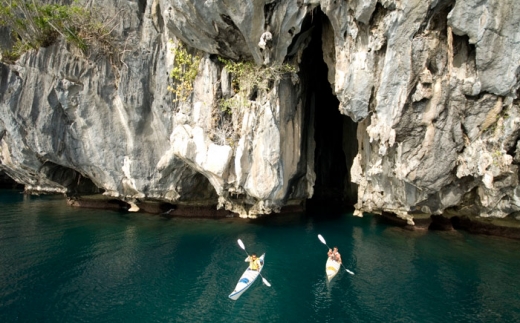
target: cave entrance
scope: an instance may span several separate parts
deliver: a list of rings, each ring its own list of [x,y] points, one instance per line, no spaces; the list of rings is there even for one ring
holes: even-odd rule
[[[314,136],[314,168],[316,175],[313,197],[307,201],[307,208],[309,212],[326,210],[333,211],[343,211],[352,207],[357,199],[357,186],[351,182],[350,173],[354,157],[357,153],[357,141],[356,136],[357,124],[348,117],[339,113],[339,102],[333,91],[328,79],[328,67],[324,60],[324,55],[334,60],[334,41],[333,30],[326,16],[318,6],[312,14],[307,17],[301,32],[312,32],[312,38],[302,57],[301,67],[304,91],[305,105],[309,129],[315,130],[307,132]]]
[[[0,169],[0,189],[10,189],[23,190],[24,186],[23,185],[18,183],[8,175],[4,171]]]

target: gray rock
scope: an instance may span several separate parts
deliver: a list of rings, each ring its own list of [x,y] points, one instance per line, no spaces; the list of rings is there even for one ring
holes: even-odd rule
[[[315,165],[314,119],[320,112],[306,91],[312,78],[305,74],[305,56],[316,30],[322,30],[321,40],[323,60],[328,67],[327,78],[339,102],[338,111],[357,122],[357,146],[344,143],[342,147],[357,147],[357,151],[346,154],[351,181],[357,185],[356,214],[391,212],[413,225],[415,213],[436,214],[471,203],[479,216],[505,217],[520,210],[518,187],[519,84],[520,54],[518,31],[520,4],[516,1],[477,0],[465,1],[432,0],[380,1],[373,0],[339,1],[325,0],[271,1],[267,0],[223,1],[154,0],[134,2],[116,1],[88,1],[89,5],[103,6],[105,14],[114,20],[117,53],[111,57],[96,54],[85,56],[62,40],[48,47],[27,52],[13,65],[0,64],[0,169],[28,189],[77,194],[100,193],[129,202],[133,209],[139,208],[136,199],[221,207],[247,217],[280,211],[282,207],[301,203],[314,195]],[[253,62],[267,69],[289,62],[299,71],[274,78],[265,88],[252,87],[248,93],[235,93],[230,73],[216,57]],[[185,100],[176,102],[168,88],[174,81],[168,76],[175,63],[175,48],[181,42],[201,58],[192,94]],[[235,104],[231,114],[223,114],[219,107],[223,99]],[[9,39],[0,39],[2,46],[9,46]]]

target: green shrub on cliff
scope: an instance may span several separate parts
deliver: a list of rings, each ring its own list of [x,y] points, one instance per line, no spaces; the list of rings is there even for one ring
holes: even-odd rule
[[[233,61],[219,57],[219,61],[224,64],[226,70],[231,76],[231,86],[234,93],[231,97],[222,97],[217,104],[218,109],[215,110],[212,117],[213,123],[210,137],[216,144],[227,144],[233,146],[238,142],[241,126],[240,121],[244,111],[254,103],[257,97],[261,97],[268,92],[283,78],[296,72],[296,68],[289,64],[279,64],[258,66],[253,61]]]
[[[247,106],[250,100],[256,97],[259,91],[266,92],[270,90],[276,82],[285,76],[296,72],[295,67],[289,64],[277,64],[266,66],[257,66],[253,61],[237,62],[219,57],[219,61],[223,63],[226,69],[231,75],[231,85],[236,95],[229,98],[219,100],[219,107],[223,113],[232,114],[235,109]]]
[[[81,7],[76,1],[71,5],[44,4],[36,0],[27,1],[19,0],[0,0],[0,25],[6,26],[11,30],[11,34],[14,44],[11,49],[3,52],[3,60],[9,62],[16,60],[23,53],[28,50],[51,45],[61,36],[68,42],[81,50],[85,55],[93,47],[104,54],[111,55],[115,52],[109,26],[100,20],[102,16],[98,10]]]
[[[269,91],[275,81],[279,81],[283,76],[289,73],[296,73],[296,68],[289,64],[276,64],[265,66],[266,65],[258,66],[253,61],[237,62],[219,57],[219,61],[223,63],[232,76],[232,82],[233,90],[237,93],[241,93],[250,96],[252,91]]]
[[[174,66],[170,73],[170,76],[173,82],[167,89],[174,94],[174,102],[186,101],[193,91],[193,84],[198,73],[198,70],[201,59],[199,55],[190,53],[185,45],[179,42],[177,46],[172,50],[174,55]]]

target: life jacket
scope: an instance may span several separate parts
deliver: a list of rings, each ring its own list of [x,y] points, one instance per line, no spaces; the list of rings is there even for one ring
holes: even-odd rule
[[[254,261],[251,257],[250,265],[250,269],[253,270],[254,270],[258,271],[259,269],[259,261],[257,257]]]

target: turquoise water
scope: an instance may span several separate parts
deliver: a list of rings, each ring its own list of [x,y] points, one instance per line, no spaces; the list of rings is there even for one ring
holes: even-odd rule
[[[350,215],[313,217],[301,215],[286,215],[254,221],[239,219],[170,219],[158,216],[69,208],[62,198],[42,197],[27,197],[11,191],[0,191],[0,322],[520,322],[520,241],[456,232],[411,232],[381,223],[374,217],[355,218]],[[227,299],[247,265],[244,261],[246,255],[236,242],[240,237],[249,252],[266,253],[266,265],[262,273],[273,287],[267,287],[259,280],[236,301]],[[316,237],[321,233],[330,246],[337,245],[347,268],[355,272],[353,276],[343,271],[327,284],[324,270],[327,248]]]

